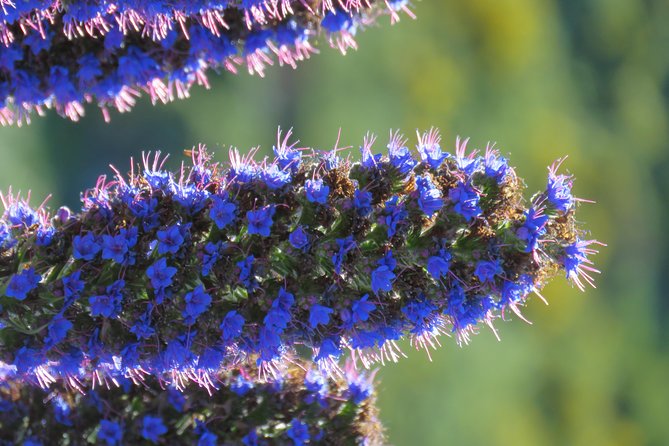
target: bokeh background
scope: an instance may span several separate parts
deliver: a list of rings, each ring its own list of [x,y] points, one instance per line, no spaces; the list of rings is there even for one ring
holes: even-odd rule
[[[559,156],[569,155],[566,167],[576,175],[575,195],[597,201],[578,210],[594,237],[609,244],[595,260],[602,272],[597,289],[583,294],[559,278],[544,291],[549,307],[534,298],[524,312],[534,325],[517,321],[498,324],[502,342],[485,330],[462,349],[445,337],[442,348],[432,354],[432,360],[405,345],[410,358],[380,371],[380,405],[391,443],[402,445],[669,445],[669,234],[669,2],[662,0],[426,0],[414,3],[418,21],[405,20],[391,28],[384,23],[359,35],[360,50],[343,57],[327,49],[295,70],[271,68],[265,79],[225,74],[213,76],[211,92],[196,88],[190,100],[153,108],[144,99],[134,113],[113,116],[112,124],[104,124],[94,107],[78,125],[50,115],[23,129],[0,128],[0,189],[31,190],[35,204],[52,192],[51,204],[78,207],[79,191],[94,184],[110,163],[125,169],[132,154],[137,159],[142,150],[160,149],[173,154],[173,164],[182,160],[182,150],[204,142],[223,160],[230,144],[245,150],[257,145],[270,151],[278,126],[293,127],[303,146],[330,148],[342,128],[342,145],[358,146],[367,129],[385,136],[390,128],[403,128],[408,134],[435,125],[442,129],[447,147],[452,148],[456,135],[469,136],[477,147],[493,140],[509,156],[531,191],[545,187],[546,166]]]

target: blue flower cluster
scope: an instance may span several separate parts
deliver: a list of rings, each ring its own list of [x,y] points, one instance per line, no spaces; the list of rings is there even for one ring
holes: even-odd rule
[[[84,104],[93,102],[100,106],[106,119],[110,118],[109,108],[124,112],[129,111],[142,91],[149,95],[152,102],[167,102],[188,97],[190,88],[195,85],[208,87],[207,71],[224,69],[234,73],[243,64],[251,74],[263,75],[267,66],[278,60],[279,64],[293,66],[317,52],[312,43],[321,35],[342,52],[356,46],[354,34],[383,15],[390,16],[394,23],[402,10],[413,17],[405,2],[390,1],[322,0],[308,3],[302,0],[185,1],[145,0],[122,1],[36,0],[8,2],[3,0],[0,4],[0,125],[29,123],[33,113],[42,114],[52,107],[60,115],[76,121],[84,114]]]
[[[322,439],[343,438],[350,444],[382,444],[383,436],[381,425],[374,416],[375,395],[371,376],[356,374],[352,368],[344,378],[330,379],[309,368],[309,364],[294,357],[295,364],[263,382],[250,381],[259,371],[253,367],[244,367],[217,377],[218,389],[208,394],[203,388],[190,388],[180,392],[171,387],[163,389],[157,381],[146,381],[143,386],[132,386],[125,378],[118,381],[116,386],[91,390],[85,393],[73,392],[63,386],[56,386],[46,391],[3,376],[0,382],[0,444],[48,445],[65,443],[82,444],[80,439],[106,446],[141,444],[197,445],[244,444],[260,445],[271,444],[302,445],[318,443]]]
[[[232,150],[229,167],[219,165],[202,149],[193,152],[193,166],[174,173],[162,169],[163,159],[147,156],[129,179],[119,175],[112,184],[103,181],[83,194],[83,208],[78,214],[60,209],[53,218],[46,209],[31,209],[27,200],[9,195],[4,198],[2,257],[5,265],[0,271],[1,309],[0,360],[12,365],[14,376],[45,386],[61,380],[79,385],[95,380],[143,379],[147,374],[180,386],[188,380],[212,388],[212,373],[257,360],[263,373],[272,373],[300,344],[313,349],[313,358],[324,374],[336,371],[345,350],[351,350],[366,364],[402,356],[393,342],[407,335],[417,346],[433,346],[439,333],[452,332],[460,343],[510,310],[518,314],[530,293],[537,291],[560,269],[580,288],[592,282],[590,256],[595,253],[574,219],[576,201],[571,196],[570,181],[550,168],[548,188],[525,203],[520,181],[504,157],[489,147],[482,157],[459,142],[453,155],[441,150],[439,134],[434,129],[421,135],[414,151],[398,133],[392,133],[387,153],[373,153],[373,137],[363,142],[361,163],[340,158],[337,151],[299,149],[279,137],[274,159],[259,163]],[[53,233],[49,242],[40,242],[39,233]]]

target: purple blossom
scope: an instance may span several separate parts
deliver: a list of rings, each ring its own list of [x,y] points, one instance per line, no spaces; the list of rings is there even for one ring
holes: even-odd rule
[[[41,280],[41,276],[34,271],[33,267],[23,270],[17,274],[13,275],[5,291],[5,295],[7,296],[21,301],[25,299],[30,292],[35,289]]]
[[[419,195],[418,202],[420,209],[425,213],[428,218],[431,218],[433,214],[439,211],[443,205],[442,193],[436,188],[429,177],[418,176],[416,179]]]
[[[293,419],[291,423],[290,427],[287,431],[286,434],[293,442],[295,446],[301,446],[306,444],[310,439],[309,431],[308,427],[309,426],[297,419]]]
[[[184,299],[186,307],[182,314],[187,325],[192,325],[198,317],[208,309],[211,302],[211,296],[205,292],[203,285],[199,285],[191,292],[187,293]]]
[[[307,248],[309,243],[309,239],[307,233],[303,230],[301,226],[298,226],[289,236],[289,241],[292,246],[297,249],[303,249]]]
[[[162,257],[150,266],[148,268],[146,272],[147,277],[150,279],[151,284],[155,290],[159,290],[164,289],[172,285],[172,279],[177,272],[177,268],[168,266],[166,258]]]
[[[254,211],[248,211],[246,215],[248,222],[248,234],[258,234],[264,237],[269,237],[271,228],[273,223],[272,217],[274,216],[275,212],[274,206],[268,205]]]
[[[392,284],[396,276],[388,267],[384,265],[376,268],[371,274],[371,284],[373,292],[378,295],[380,291],[388,292],[392,290]]]
[[[230,341],[240,336],[245,322],[244,318],[235,310],[233,310],[228,312],[219,327],[222,333],[222,339],[225,341]]]
[[[182,231],[186,232],[187,228],[179,224],[175,224],[164,230],[157,231],[158,249],[158,255],[164,255],[168,253],[172,254],[176,254],[185,240]]]
[[[449,270],[452,257],[449,252],[442,248],[439,251],[438,255],[429,257],[427,263],[427,269],[431,276],[436,280],[438,280],[447,275]]]
[[[107,446],[116,446],[122,443],[123,431],[121,427],[117,422],[106,420],[101,420],[99,428],[97,434],[97,440],[101,442],[105,442]]]
[[[223,229],[224,228],[235,220],[237,207],[234,203],[218,196],[212,196],[212,206],[210,210],[210,217],[219,229]]]
[[[369,318],[369,314],[376,309],[376,305],[373,303],[368,301],[369,295],[365,294],[359,299],[353,302],[351,309],[351,316],[353,324],[360,322],[366,322]]]
[[[307,180],[305,183],[305,189],[307,198],[309,202],[321,204],[326,204],[327,200],[330,190],[329,186],[325,185],[322,179],[315,179],[313,180]]]
[[[469,185],[459,182],[457,186],[449,191],[449,198],[454,204],[454,210],[465,218],[465,220],[469,222],[472,218],[480,216],[483,212],[479,206],[479,194],[474,190]]]
[[[504,272],[498,260],[493,261],[479,261],[476,266],[475,274],[482,283],[494,283],[495,276],[499,275]]]
[[[331,308],[316,304],[315,304],[310,307],[309,323],[311,328],[315,329],[319,325],[327,325],[330,319],[330,315],[335,311]]]
[[[165,434],[168,430],[163,421],[162,418],[148,415],[143,418],[141,434],[143,438],[150,441],[155,444],[159,442],[161,436]]]

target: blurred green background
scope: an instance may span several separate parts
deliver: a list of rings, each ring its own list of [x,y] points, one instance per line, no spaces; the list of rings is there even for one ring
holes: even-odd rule
[[[583,205],[578,212],[596,238],[609,244],[595,260],[602,272],[597,289],[583,294],[560,278],[544,290],[549,307],[534,298],[524,312],[534,323],[497,323],[502,342],[485,330],[468,346],[460,349],[452,339],[443,338],[443,347],[432,354],[433,361],[405,345],[410,358],[380,371],[380,405],[391,443],[405,445],[669,445],[669,236],[666,231],[669,207],[669,2],[662,0],[426,0],[415,4],[418,21],[405,20],[391,28],[385,22],[359,36],[360,50],[343,57],[328,48],[296,69],[270,69],[266,78],[212,74],[212,91],[195,89],[190,100],[153,108],[144,99],[134,113],[113,116],[112,124],[104,124],[94,107],[79,125],[51,115],[23,129],[0,129],[0,189],[32,190],[34,203],[53,192],[52,205],[78,206],[79,190],[90,187],[111,162],[125,170],[130,155],[138,158],[142,150],[163,149],[180,162],[182,150],[203,141],[223,160],[230,144],[245,150],[257,145],[270,150],[278,127],[293,127],[303,146],[332,147],[341,128],[343,145],[358,146],[367,129],[385,136],[390,128],[401,128],[412,136],[416,128],[441,127],[447,148],[452,149],[456,135],[470,136],[477,147],[492,139],[511,160],[532,191],[545,187],[546,166],[559,156],[570,155],[565,165],[576,175],[575,195],[597,201],[597,205]]]

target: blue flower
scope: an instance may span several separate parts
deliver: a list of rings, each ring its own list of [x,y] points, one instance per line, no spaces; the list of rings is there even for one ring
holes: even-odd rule
[[[239,396],[243,396],[250,392],[254,387],[253,381],[248,380],[241,374],[231,383],[230,388],[235,394]]]
[[[259,441],[257,433],[255,429],[252,429],[247,435],[242,438],[242,443],[246,446],[259,446]]]
[[[203,285],[199,285],[191,292],[187,293],[184,299],[186,304],[186,307],[182,314],[187,325],[192,325],[196,321],[197,317],[206,311],[211,303],[211,296],[205,292]]]
[[[72,258],[84,260],[93,260],[102,248],[97,242],[95,235],[90,232],[83,236],[77,235],[72,242]]]
[[[356,189],[354,193],[354,206],[356,209],[358,214],[362,217],[369,215],[372,211],[372,195],[370,191]]]
[[[478,261],[475,271],[475,275],[479,278],[479,280],[483,283],[487,282],[494,283],[494,276],[501,274],[503,270],[498,260],[492,261]]]
[[[17,201],[9,206],[5,214],[10,223],[15,226],[20,226],[31,227],[39,223],[39,217],[36,211],[26,204],[21,201]]]
[[[181,231],[186,228],[181,225],[177,223],[177,224],[171,226],[164,230],[157,231],[158,249],[158,254],[163,255],[168,253],[173,254],[177,253],[184,241],[184,236]]]
[[[137,241],[137,227],[133,227],[129,229],[123,228],[119,231],[119,234],[114,236],[103,235],[102,254],[102,259],[111,259],[118,263],[122,264],[129,260],[126,256]]]
[[[387,266],[389,270],[394,271],[397,263],[393,255],[392,250],[389,249],[384,255],[384,257],[383,257],[377,261],[377,265],[380,266]]]
[[[538,246],[539,238],[546,233],[546,224],[548,221],[548,215],[541,215],[541,210],[537,210],[533,207],[530,207],[524,214],[526,218],[524,224],[515,232],[519,239],[527,242],[525,252],[533,252]]]
[[[328,391],[328,387],[326,379],[318,370],[313,369],[309,369],[305,375],[304,384],[305,388],[308,392],[304,399],[307,404],[311,404],[316,402],[323,407],[327,407],[327,401],[326,399]]]
[[[214,266],[218,260],[220,256],[220,249],[224,246],[223,242],[219,242],[213,243],[210,242],[205,245],[202,261],[202,275],[206,277],[210,274],[211,270]]]
[[[240,315],[234,310],[227,313],[219,327],[222,332],[222,336],[221,336],[224,341],[229,341],[234,339],[241,335],[243,327],[245,322],[244,318]]]
[[[418,188],[419,194],[418,203],[420,208],[426,215],[429,219],[436,212],[437,212],[442,208],[443,204],[442,194],[435,186],[432,182],[429,177],[418,176],[416,179],[416,183]]]
[[[373,292],[377,295],[381,291],[388,292],[392,290],[392,284],[396,276],[388,267],[384,265],[376,268],[371,274],[371,284]]]
[[[218,196],[212,196],[212,206],[209,215],[219,229],[223,229],[224,228],[235,220],[237,207],[234,203]]]
[[[452,257],[450,253],[446,250],[442,248],[439,252],[438,255],[429,257],[427,263],[427,269],[431,276],[436,280],[446,276],[449,270],[450,266],[450,262]]]
[[[292,421],[289,429],[287,430],[286,435],[293,441],[295,446],[301,446],[306,444],[310,439],[308,425],[295,418]]]
[[[348,388],[348,398],[355,403],[353,404],[359,405],[370,397],[373,392],[373,386],[371,381],[364,375],[351,374],[353,376],[347,376]]]
[[[508,161],[503,157],[498,154],[494,151],[490,151],[486,153],[484,160],[485,175],[491,178],[495,179],[498,184],[502,183],[506,177],[509,170]]]
[[[151,322],[150,311],[152,307],[150,305],[149,308],[137,321],[130,329],[131,333],[135,334],[138,340],[147,339],[155,334],[155,329],[151,326]]]
[[[290,171],[281,170],[284,168],[280,168],[275,164],[273,164],[268,168],[261,172],[261,178],[265,183],[270,190],[276,190],[281,188],[290,182],[292,178],[291,177]]]
[[[78,297],[85,287],[85,282],[81,278],[81,270],[76,270],[76,271],[62,279],[64,297],[68,298]]]
[[[70,321],[66,319],[59,313],[51,322],[48,327],[48,334],[45,338],[45,345],[49,348],[59,343],[65,339],[69,330],[71,329],[73,325]]]
[[[116,422],[111,421],[107,420],[102,420],[100,423],[100,427],[97,433],[97,440],[101,442],[105,442],[107,446],[116,446],[121,444],[123,433],[121,426]]]
[[[449,191],[449,199],[455,204],[454,207],[455,211],[464,217],[467,222],[471,221],[471,219],[482,214],[482,210],[479,206],[479,197],[478,193],[465,183],[459,182],[457,186]]]
[[[335,311],[331,308],[316,304],[314,304],[310,309],[309,323],[311,327],[315,329],[319,325],[327,325],[330,319],[330,315]]]
[[[250,255],[244,259],[240,261],[236,264],[240,269],[239,277],[239,281],[242,282],[247,289],[253,289],[257,284],[254,275],[253,269],[253,265],[255,258],[253,255]]]
[[[275,213],[275,209],[273,205],[268,205],[254,211],[248,211],[246,215],[248,222],[248,234],[258,234],[264,237],[268,237],[270,234],[270,229],[273,223],[272,219]]]
[[[175,201],[181,205],[191,216],[202,210],[205,206],[210,194],[208,191],[199,189],[197,185],[191,183],[182,186],[177,184],[175,196],[174,197]]]
[[[89,297],[90,312],[92,316],[102,316],[106,318],[112,318],[119,314],[121,310],[121,303],[123,296],[121,292],[125,285],[125,280],[118,280],[106,288],[107,294],[94,296]]]
[[[327,200],[330,190],[329,186],[325,185],[322,179],[316,179],[312,180],[307,180],[305,183],[306,196],[309,202],[321,204],[326,204]]]
[[[213,433],[209,431],[204,431],[200,436],[198,440],[197,446],[217,446],[218,444],[218,436]]]
[[[391,140],[388,146],[388,152],[390,163],[403,175],[408,175],[417,164],[406,144],[406,140],[397,132],[391,136]]]
[[[572,180],[571,176],[565,175],[557,175],[557,170],[564,159],[559,160],[550,167],[546,192],[549,202],[559,211],[566,212],[571,209],[574,203],[574,198],[571,191],[572,187]]]
[[[316,362],[332,358],[337,360],[341,355],[340,340],[332,338],[327,338],[322,341],[318,353],[314,358]]]
[[[373,303],[368,301],[369,295],[365,294],[359,299],[353,302],[351,309],[351,318],[353,323],[364,322],[368,320],[370,313],[376,309],[376,305]]]
[[[294,231],[290,233],[289,237],[289,241],[292,246],[297,249],[303,249],[307,247],[309,243],[309,239],[307,234],[304,231],[300,225]]]
[[[163,421],[162,418],[148,415],[143,418],[141,434],[143,438],[150,441],[155,444],[159,441],[161,436],[167,432],[168,430]]]
[[[31,267],[23,270],[17,274],[13,275],[5,291],[5,295],[21,301],[25,299],[29,293],[37,287],[42,278],[39,274],[35,273],[34,268]]]
[[[177,272],[177,268],[168,266],[166,258],[163,257],[158,260],[147,268],[146,274],[155,290],[159,290],[164,289],[172,285],[172,279]]]
[[[337,239],[336,241],[340,249],[333,255],[331,259],[334,265],[334,269],[336,274],[341,274],[342,270],[342,265],[344,261],[347,254],[357,246],[357,244],[353,238],[353,236],[349,236],[343,239]]]
[[[385,223],[387,227],[387,234],[389,238],[393,237],[397,231],[397,226],[405,221],[409,214],[405,209],[403,203],[398,204],[399,196],[394,196],[385,203]]]
[[[56,229],[52,226],[40,226],[37,231],[36,236],[36,245],[41,247],[45,247],[50,246],[56,233]]]
[[[450,154],[442,152],[440,145],[441,137],[436,129],[432,129],[420,136],[418,142],[417,149],[421,158],[422,162],[427,163],[432,169],[437,170],[448,156]]]
[[[60,394],[51,399],[51,403],[53,407],[56,421],[61,424],[67,426],[72,426],[72,421],[70,420],[71,408],[63,398]]]

